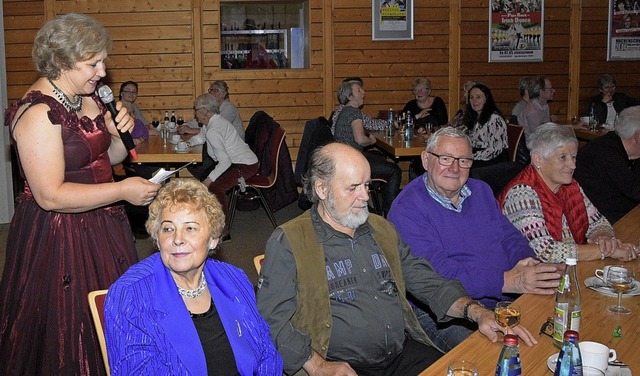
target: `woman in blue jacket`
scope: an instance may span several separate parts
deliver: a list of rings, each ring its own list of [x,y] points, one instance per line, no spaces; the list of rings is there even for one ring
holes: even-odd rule
[[[133,266],[110,287],[105,304],[105,329],[111,375],[204,375],[208,374],[241,375],[282,375],[282,361],[270,337],[268,325],[258,313],[253,288],[245,274],[239,269],[228,264],[208,258],[209,254],[217,245],[224,226],[224,215],[219,203],[203,184],[194,179],[174,179],[161,190],[150,206],[146,229],[158,245],[159,252]]]

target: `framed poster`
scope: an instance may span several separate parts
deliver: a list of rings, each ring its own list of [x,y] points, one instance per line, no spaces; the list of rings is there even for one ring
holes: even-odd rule
[[[609,0],[608,47],[608,51],[607,60],[640,60],[640,5],[638,1],[622,0]]]
[[[413,29],[413,0],[372,0],[372,40],[411,40],[414,38]]]
[[[489,62],[521,62],[543,61],[544,19],[544,0],[492,0],[489,9]]]

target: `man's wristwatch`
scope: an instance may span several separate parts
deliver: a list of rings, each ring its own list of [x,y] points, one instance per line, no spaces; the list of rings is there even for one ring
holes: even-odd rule
[[[477,305],[484,308],[486,307],[480,302],[475,300],[471,300],[466,303],[465,304],[463,308],[463,318],[466,320],[473,322],[473,320],[469,317],[468,312],[469,314],[469,309],[471,305]]]

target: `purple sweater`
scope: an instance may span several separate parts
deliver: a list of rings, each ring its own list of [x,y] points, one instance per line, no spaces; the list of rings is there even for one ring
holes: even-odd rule
[[[427,259],[440,274],[447,278],[459,280],[472,298],[479,300],[489,308],[493,308],[497,301],[510,299],[501,293],[504,282],[504,272],[513,268],[518,261],[527,257],[536,257],[523,236],[500,211],[491,189],[487,184],[479,180],[471,179],[466,184],[473,193],[463,201],[461,213],[444,208],[428,194],[423,176],[412,180],[396,198],[388,215],[388,219],[395,225],[400,236],[411,248],[413,254]]]

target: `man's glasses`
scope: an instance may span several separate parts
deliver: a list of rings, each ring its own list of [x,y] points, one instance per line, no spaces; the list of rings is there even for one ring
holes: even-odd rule
[[[460,168],[469,169],[473,163],[473,159],[469,158],[458,158],[450,156],[442,155],[437,154],[432,152],[427,152],[433,155],[438,158],[439,164],[443,166],[450,166],[455,162],[453,161],[458,161]]]
[[[138,91],[124,90],[122,92],[127,94],[136,95],[138,94]]]
[[[554,321],[552,317],[548,317],[546,321],[542,326],[539,333],[547,336],[551,338],[553,338],[554,330]]]
[[[218,88],[212,88],[207,91],[210,93],[210,94],[216,92],[214,93],[223,92],[223,90]]]

